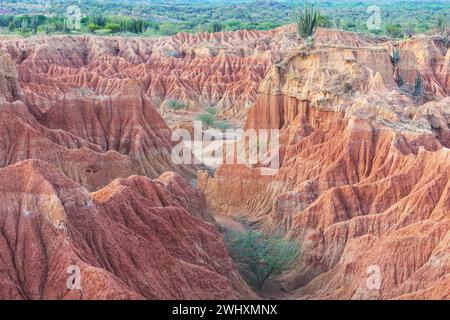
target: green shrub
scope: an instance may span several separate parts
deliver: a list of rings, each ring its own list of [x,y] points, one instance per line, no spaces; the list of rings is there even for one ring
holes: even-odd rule
[[[198,120],[209,126],[213,126],[215,125],[216,117],[216,110],[213,108],[208,108],[206,112],[203,113],[198,115]]]
[[[8,29],[10,32],[14,32],[15,28],[13,21],[11,20],[8,25]]]
[[[333,23],[330,18],[326,15],[320,14],[318,21],[318,26],[320,27],[327,28],[331,28],[333,27]]]
[[[223,131],[228,129],[232,127],[231,126],[228,121],[224,120],[225,121],[221,121],[216,124],[216,127],[221,130]]]
[[[437,28],[441,37],[444,37],[446,32],[446,22],[443,16],[439,16],[437,20]]]
[[[289,270],[297,259],[299,254],[299,250],[297,244],[293,241],[275,236],[269,236],[261,232],[252,230],[249,230],[243,233],[239,232],[227,234],[225,239],[231,256],[238,262],[242,263],[248,266],[252,275],[252,279],[250,279],[257,288],[261,290],[265,282],[270,276],[279,274],[283,271]]]
[[[209,26],[208,31],[208,32],[213,33],[222,31],[223,27],[224,26],[220,23],[218,22],[214,22]]]
[[[391,37],[394,38],[400,38],[404,36],[403,29],[402,31],[402,26],[398,23],[392,24],[394,23],[390,23],[385,26],[386,34]]]
[[[99,29],[95,31],[96,34],[101,35],[108,35],[112,33],[112,30],[110,29]]]
[[[90,32],[92,33],[101,28],[97,25],[91,22],[90,22],[87,27]]]
[[[117,32],[121,31],[121,26],[117,23],[112,22],[108,22],[105,27],[105,29],[108,29],[112,31],[113,32]]]
[[[182,102],[181,102],[177,100],[171,100],[173,99],[169,100],[166,103],[169,107],[170,108],[174,110],[179,110],[188,108],[187,107],[187,105]]]

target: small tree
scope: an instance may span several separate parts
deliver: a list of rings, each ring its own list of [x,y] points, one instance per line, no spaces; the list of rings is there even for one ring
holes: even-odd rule
[[[209,126],[214,126],[216,121],[216,110],[213,108],[208,108],[207,111],[199,115],[198,116],[198,120],[205,124]]]
[[[312,43],[312,38],[314,35],[319,24],[320,19],[321,15],[320,9],[317,8],[313,5],[309,3],[305,0],[303,8],[299,8],[296,14],[296,24],[298,35],[308,43]]]
[[[223,25],[219,22],[214,22],[209,26],[208,31],[208,32],[213,33],[222,31],[223,27]]]
[[[385,29],[387,35],[393,38],[399,38],[403,37],[404,34],[401,25],[397,23],[396,24],[390,23],[388,24],[386,24]]]
[[[26,18],[24,18],[21,23],[21,31],[22,33],[26,33],[28,30],[28,22]]]
[[[95,24],[91,22],[89,22],[87,27],[90,33],[95,33],[95,31],[99,29],[99,28],[100,27]]]
[[[33,16],[31,19],[31,26],[32,34],[35,35],[37,34],[38,26],[38,18],[37,16]]]
[[[421,75],[419,71],[417,71],[416,76],[415,83],[415,87],[414,96],[419,97],[422,95],[422,80]]]
[[[253,283],[260,291],[264,284],[269,277],[280,273],[291,268],[294,262],[298,257],[299,250],[297,244],[293,241],[284,239],[280,237],[271,237],[258,231],[250,230],[246,232],[228,235],[226,239],[230,254],[236,261],[247,264],[253,276]]]
[[[117,23],[112,22],[108,22],[105,26],[104,28],[107,29],[111,30],[113,32],[119,32],[121,29],[120,25]]]
[[[336,29],[341,29],[342,26],[341,21],[341,20],[338,16],[336,19],[335,17],[334,24]]]
[[[437,27],[439,34],[441,37],[445,37],[446,35],[446,22],[443,16],[442,15],[438,17],[437,22]]]
[[[437,27],[439,34],[440,39],[445,46],[448,47],[450,43],[450,40],[449,35],[447,32],[446,20],[445,20],[443,16],[439,16],[437,22]]]
[[[11,20],[8,25],[8,29],[10,32],[14,32],[15,28],[14,22]]]

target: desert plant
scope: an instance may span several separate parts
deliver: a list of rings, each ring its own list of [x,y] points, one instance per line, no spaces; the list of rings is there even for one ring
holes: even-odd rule
[[[177,51],[173,50],[164,50],[163,52],[164,56],[168,57],[177,58],[179,55]]]
[[[305,0],[304,4],[302,9],[300,6],[295,16],[298,35],[303,39],[309,43],[311,42],[314,35],[318,26],[321,15],[320,9],[317,8],[313,5],[309,3]]]
[[[443,16],[439,16],[437,22],[437,26],[439,34],[440,39],[445,46],[448,47],[450,44],[450,38],[448,32],[447,34],[447,29],[446,22]]]
[[[404,82],[403,78],[397,73],[394,79],[394,80],[399,87],[403,86]]]
[[[10,32],[14,32],[15,28],[15,26],[12,20],[11,20],[8,25],[8,29]]]
[[[330,18],[326,15],[320,14],[319,17],[318,22],[318,26],[324,28],[331,28],[333,25],[333,23]]]
[[[393,62],[394,66],[397,66],[399,64],[400,60],[400,51],[396,48],[395,47],[392,51],[392,57],[391,55],[392,64]]]
[[[223,25],[219,22],[214,22],[209,26],[208,31],[209,32],[211,33],[218,32],[222,31],[223,27]]]
[[[31,19],[31,26],[32,34],[35,35],[37,34],[38,24],[38,18],[35,16],[34,15]]]
[[[395,23],[397,24],[389,23],[385,26],[386,34],[389,36],[393,38],[400,38],[404,36],[404,35],[401,24]]]
[[[344,92],[347,93],[352,93],[354,90],[352,83],[347,82],[345,83],[344,84]]]
[[[23,19],[21,23],[21,31],[22,33],[26,33],[28,30],[28,23],[27,19]]]
[[[437,20],[437,27],[439,34],[441,37],[445,37],[446,35],[446,22],[443,16],[439,16]]]
[[[226,242],[231,256],[238,262],[248,266],[252,275],[252,281],[256,288],[261,290],[265,282],[270,276],[278,274],[291,268],[294,262],[298,257],[299,251],[298,246],[294,241],[285,239],[277,236],[269,236],[261,232],[250,230],[243,232],[230,233],[226,235]]]
[[[225,120],[223,121],[218,122],[216,126],[217,126],[217,128],[223,131],[223,130],[227,130],[227,129],[231,128],[231,126],[228,121]]]
[[[187,105],[182,102],[181,102],[177,100],[169,100],[166,102],[169,107],[174,110],[179,110],[188,108],[187,107]]]
[[[418,70],[416,74],[415,85],[414,96],[419,97],[421,96],[422,92],[422,80],[421,75],[419,71]]]
[[[336,29],[341,29],[342,26],[341,21],[341,20],[338,16],[336,19],[335,17],[334,24]]]
[[[208,108],[205,112],[199,115],[198,116],[198,120],[199,120],[209,126],[214,126],[216,119],[216,110],[213,108]]]

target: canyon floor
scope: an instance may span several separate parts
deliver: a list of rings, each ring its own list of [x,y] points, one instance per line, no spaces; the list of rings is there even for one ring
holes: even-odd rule
[[[0,299],[450,299],[450,47],[437,37],[419,36],[400,41],[329,29],[318,29],[312,45],[304,45],[291,25],[272,30],[187,34],[161,38],[78,36],[53,36],[21,38],[0,35]],[[234,128],[279,130],[279,165],[271,175],[264,174],[264,165],[225,164],[213,169],[201,164],[177,164],[170,155],[176,144],[171,135],[178,128],[192,133],[194,119],[211,108],[217,121],[226,121]],[[248,285],[228,253],[222,232],[224,227],[243,230],[238,218],[244,216],[253,227],[270,234],[277,232],[299,244],[301,254],[291,270],[271,279],[262,293]],[[421,94],[416,94],[415,81],[419,73],[422,81]],[[380,285],[369,285],[375,269]],[[171,100],[181,102],[184,108],[171,108]],[[391,57],[395,50],[401,55],[398,64]]]

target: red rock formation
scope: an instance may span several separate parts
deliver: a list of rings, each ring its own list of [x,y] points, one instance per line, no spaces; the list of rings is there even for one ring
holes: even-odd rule
[[[242,296],[251,297],[251,292],[242,281],[226,251],[223,241],[215,226],[189,213],[175,194],[158,181],[136,176],[125,179],[118,179],[99,191],[89,194],[86,189],[68,179],[54,167],[45,162],[32,160],[21,162],[0,170],[2,213],[0,217],[0,245],[1,249],[0,298],[5,299],[232,299]],[[76,266],[81,272],[81,290],[67,288],[67,282],[71,274],[67,271],[70,266]],[[191,201],[196,201],[198,194],[186,189]],[[172,177],[176,182],[185,183],[180,177]]]
[[[135,67],[145,71],[144,64],[136,58],[120,62],[115,47],[101,39],[60,37],[48,42],[44,39],[0,42],[7,52],[0,51],[0,164],[2,206],[0,244],[4,247],[1,251],[0,298],[9,299],[230,299],[245,297],[256,297],[239,276],[225,248],[223,237],[217,230],[202,193],[176,173],[166,171],[172,169],[189,176],[193,171],[190,167],[174,165],[170,158],[172,143],[170,130],[145,91],[144,83],[138,74],[129,70]],[[69,266],[74,266],[81,271],[81,290],[68,290],[67,284]],[[157,180],[132,175],[139,174],[156,178],[162,174]],[[93,47],[88,55],[85,42]]]
[[[302,256],[294,270],[280,278],[291,298],[449,298],[450,250],[449,231],[450,114],[448,70],[450,51],[433,38],[412,39],[398,44],[401,51],[400,74],[406,81],[402,89],[395,84],[390,56],[393,43],[377,38],[364,38],[357,34],[319,29],[312,47],[302,46],[291,26],[265,32],[244,31],[194,35],[183,33],[173,37],[154,39],[81,36],[34,37],[26,39],[0,38],[0,168],[0,198],[5,213],[0,215],[0,269],[0,297],[33,299],[176,298],[198,299],[255,297],[236,272],[205,201],[220,214],[247,214],[251,221],[266,231],[281,230],[301,244]],[[176,172],[189,177],[197,168],[174,165],[169,157],[172,146],[170,126],[183,127],[201,108],[216,104],[220,114],[248,127],[281,129],[281,166],[275,176],[261,176],[259,168],[225,164],[211,177],[201,173],[199,183],[207,197]],[[67,267],[75,264],[82,273],[82,291],[66,289]],[[423,105],[411,93],[417,69],[422,74],[427,103]],[[380,268],[382,280],[379,291],[367,288],[367,270],[371,265]],[[172,111],[163,101],[173,98],[188,103],[188,110]]]
[[[258,85],[265,75],[271,60],[270,47],[267,43],[272,40],[271,36],[274,32],[241,31],[233,33],[191,35],[187,34],[180,34],[174,37],[156,39],[134,38],[68,37],[39,38],[31,40],[2,41],[0,46],[10,53],[18,66],[22,87],[32,103],[44,110],[61,101],[67,101],[73,91],[92,97],[124,93],[119,91],[130,84],[129,78],[136,80],[133,84],[166,113],[171,114],[171,110],[160,103],[167,99],[183,100],[194,111],[216,104],[229,116],[245,115],[242,110],[248,108],[255,99]]]
[[[378,48],[342,48],[318,46],[305,52],[295,53],[273,68],[261,86],[258,99],[248,113],[246,128],[273,128],[281,130],[281,166],[275,176],[262,176],[259,168],[252,168],[242,165],[222,165],[211,178],[206,174],[200,174],[199,183],[213,209],[227,215],[246,215],[250,221],[268,232],[284,231],[287,236],[298,241],[302,254],[295,269],[279,279],[291,298],[306,299],[388,299],[396,298],[437,299],[450,299],[450,245],[449,241],[450,219],[450,155],[448,146],[449,102],[447,97],[421,106],[415,105],[409,96],[398,91],[392,77],[388,51]],[[434,70],[425,76],[428,90],[438,95],[445,95],[448,89],[439,73]],[[381,287],[373,289],[367,283],[373,266],[380,270]],[[441,55],[441,51],[427,50],[428,60]],[[352,83],[348,90],[340,90],[345,82]],[[421,68],[427,68],[425,61]]]
[[[1,126],[0,131],[3,137],[0,146],[0,164],[4,166],[31,158],[41,159],[52,163],[75,181],[80,183],[90,190],[96,190],[118,177],[126,177],[133,173],[155,177],[168,170],[174,170],[183,174],[192,175],[196,168],[172,164],[170,153],[172,147],[171,132],[149,99],[142,92],[133,80],[123,81],[115,92],[107,96],[89,95],[80,89],[69,91],[49,103],[39,100],[37,105],[33,103],[33,96],[22,95],[14,67],[11,63],[10,56],[7,54],[0,56],[0,60],[9,65],[5,72],[5,77],[0,78],[3,98],[0,97]]]

